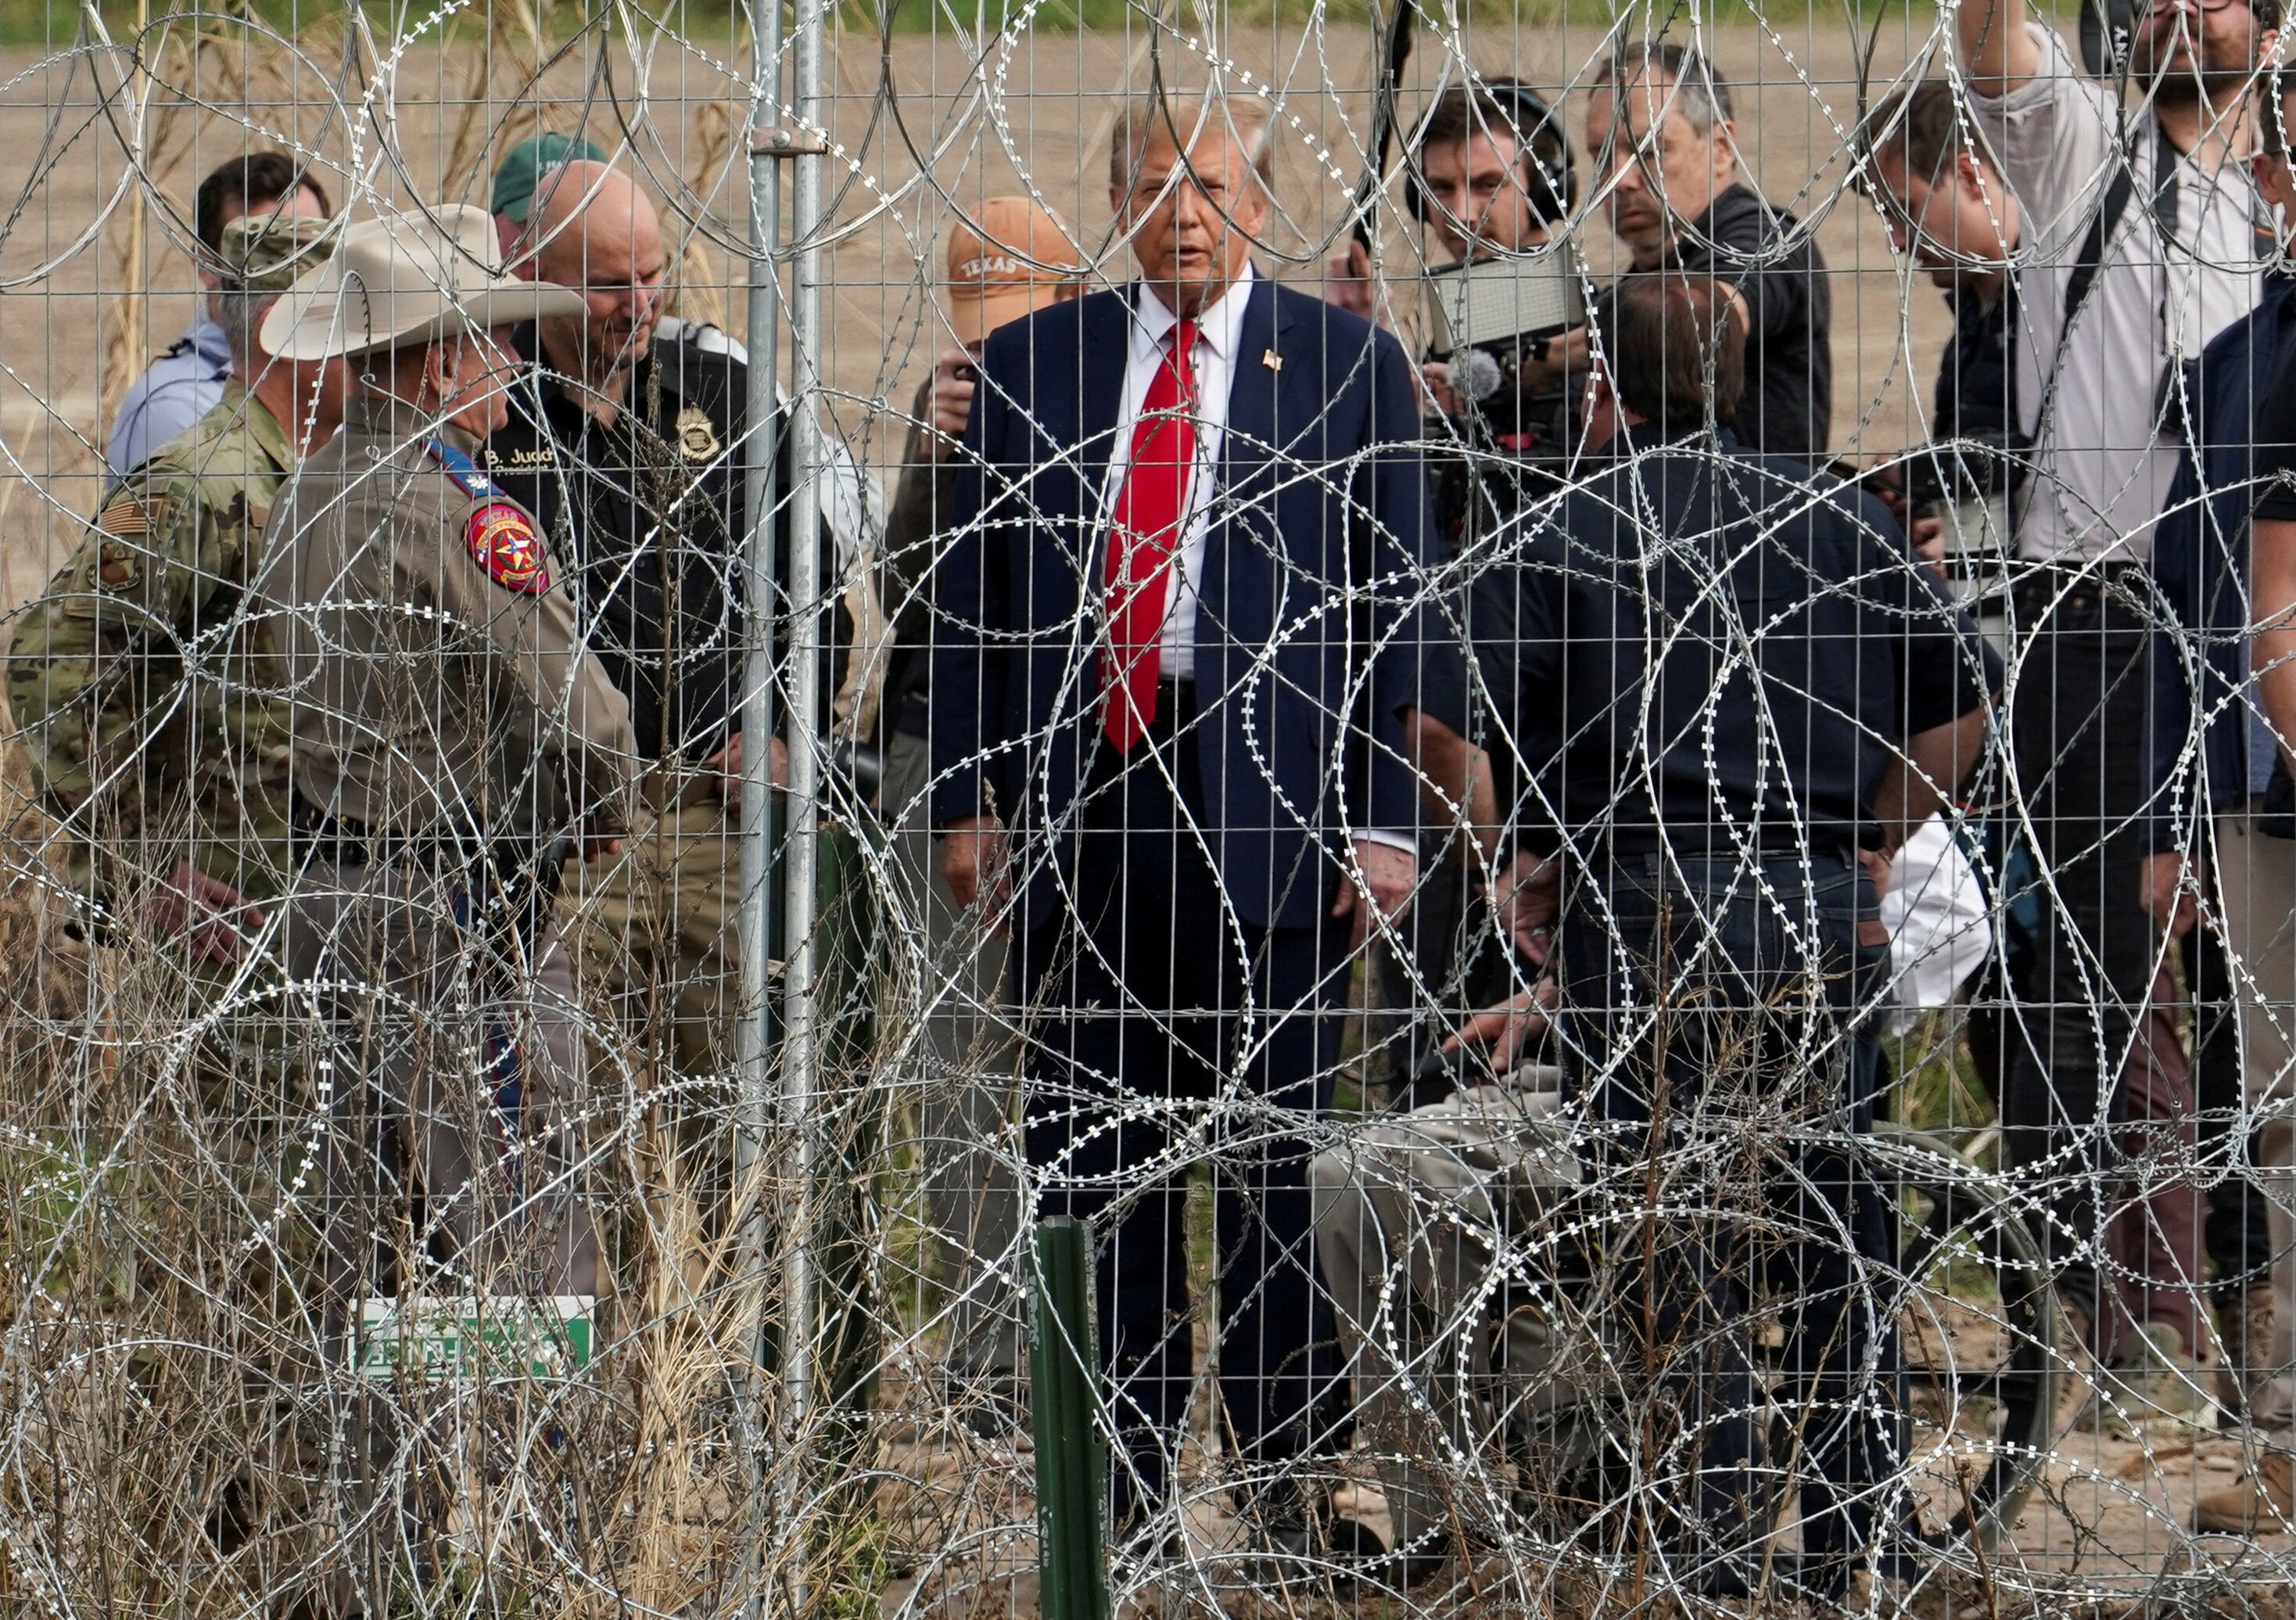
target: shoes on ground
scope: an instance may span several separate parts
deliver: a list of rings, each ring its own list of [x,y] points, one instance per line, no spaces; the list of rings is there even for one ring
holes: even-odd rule
[[[1281,1539],[1303,1560],[1314,1558],[1330,1575],[1336,1589],[1373,1585],[1401,1593],[1432,1578],[1450,1565],[1453,1547],[1431,1535],[1423,1535],[1410,1547],[1393,1550],[1369,1524],[1335,1513],[1326,1516],[1316,1530],[1299,1523],[1271,1534],[1271,1539]]]
[[[2179,1329],[2162,1324],[2132,1326],[2124,1333],[2120,1351],[2095,1376],[2095,1393],[2079,1427],[2132,1439],[2152,1427],[2196,1425],[2205,1419],[2212,1404],[2197,1360],[2189,1352]]]
[[[2218,1313],[2223,1358],[2215,1370],[2215,1392],[2218,1402],[2230,1413],[2245,1411],[2251,1393],[2270,1367],[2273,1315],[2270,1287],[2259,1285],[2223,1301]]]
[[[2195,1505],[2194,1522],[2196,1530],[2244,1535],[2285,1534],[2296,1530],[2296,1456],[2285,1451],[2267,1451],[2259,1457],[2255,1469],[2234,1485],[2202,1496]]]
[[[1279,1588],[1328,1588],[1334,1591],[1350,1591],[1365,1578],[1383,1578],[1393,1557],[1381,1537],[1368,1525],[1334,1511],[1328,1499],[1319,1495],[1306,1505],[1285,1503],[1247,1513],[1249,1557],[1255,1578]]]

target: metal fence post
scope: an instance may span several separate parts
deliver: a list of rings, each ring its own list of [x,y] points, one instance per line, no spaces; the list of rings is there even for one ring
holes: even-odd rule
[[[805,1460],[812,1443],[817,1337],[813,1225],[823,1180],[816,1096],[817,1043],[815,999],[816,887],[819,823],[822,578],[817,542],[822,512],[816,470],[822,465],[816,404],[822,380],[822,143],[808,137],[822,127],[821,71],[826,12],[824,0],[793,0],[791,121],[795,136],[791,179],[791,384],[785,410],[789,473],[786,705],[788,745],[787,831],[783,848],[783,974],[780,1062],[782,1131],[794,1152],[782,1279],[783,1418],[775,1508],[791,1559],[782,1585],[792,1620],[808,1608]]]
[[[781,0],[750,0],[754,60],[748,126],[750,226],[746,340],[750,354],[748,420],[751,435],[745,489],[744,575],[751,642],[743,675],[742,734],[746,739],[739,819],[741,901],[738,928],[742,1000],[736,1048],[741,1083],[734,1146],[734,1197],[750,1199],[743,1237],[744,1274],[754,1280],[758,1312],[749,1329],[738,1430],[745,1460],[746,1518],[740,1613],[748,1620],[765,1620],[768,1586],[765,1567],[775,1516],[768,1514],[767,1396],[759,1374],[776,1361],[770,1309],[772,1233],[760,1173],[773,1130],[772,957],[775,900],[769,878],[773,815],[767,739],[775,733],[774,626],[781,616],[774,568],[774,509],[781,493],[777,488],[780,170],[777,145],[768,136],[780,81]]]
[[[1099,1378],[1090,1228],[1070,1216],[1057,1216],[1039,1223],[1035,1235],[1036,1275],[1031,1353],[1031,1402],[1036,1454],[1036,1497],[1040,1541],[1040,1608],[1045,1620],[1108,1620],[1110,1610],[1103,1518],[1108,1484],[1108,1451],[1095,1419]]]

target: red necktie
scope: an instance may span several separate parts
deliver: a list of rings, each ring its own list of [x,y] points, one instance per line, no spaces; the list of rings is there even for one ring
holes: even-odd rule
[[[1140,740],[1155,714],[1162,629],[1174,556],[1179,551],[1197,443],[1192,353],[1197,329],[1193,322],[1180,321],[1170,334],[1170,347],[1152,382],[1134,431],[1130,459],[1115,506],[1105,572],[1109,644],[1101,659],[1104,734],[1120,754]]]

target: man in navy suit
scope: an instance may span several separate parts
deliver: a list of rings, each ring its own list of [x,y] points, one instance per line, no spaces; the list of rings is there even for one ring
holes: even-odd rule
[[[1187,1168],[1208,1151],[1217,1162],[1220,1371],[1238,1510],[1267,1551],[1312,1551],[1331,1525],[1299,1460],[1327,1443],[1336,1380],[1328,1304],[1314,1282],[1306,1133],[1328,1107],[1351,951],[1406,904],[1415,878],[1416,777],[1406,758],[1406,720],[1430,661],[1418,611],[1433,543],[1411,368],[1399,345],[1360,318],[1259,276],[1249,251],[1269,210],[1266,108],[1218,97],[1146,101],[1119,118],[1111,154],[1111,207],[1142,269],[1139,282],[1038,312],[988,341],[952,511],[931,680],[940,865],[958,899],[1010,916],[1028,1020],[1027,1142],[1044,1213],[1088,1219],[1097,1237],[1100,1345],[1119,1438],[1114,1497],[1119,1530],[1165,1545],[1177,1522],[1168,1494],[1193,1372],[1184,1221]]]

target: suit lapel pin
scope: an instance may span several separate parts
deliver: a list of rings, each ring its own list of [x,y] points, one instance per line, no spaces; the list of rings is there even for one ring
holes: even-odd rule
[[[1283,366],[1283,358],[1271,348],[1264,352],[1261,364],[1272,372],[1280,372]]]

